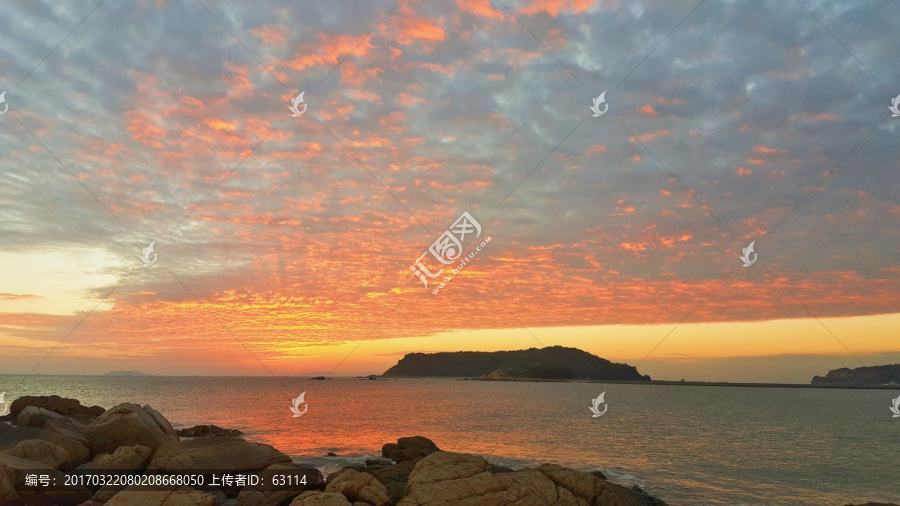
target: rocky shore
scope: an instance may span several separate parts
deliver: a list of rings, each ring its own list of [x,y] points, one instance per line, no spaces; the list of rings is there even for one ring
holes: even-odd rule
[[[239,438],[240,432],[207,425],[176,431],[165,417],[151,406],[125,403],[106,410],[98,406],[84,407],[75,399],[30,396],[16,399],[0,426],[0,505],[122,505],[175,506],[184,505],[289,506],[486,505],[628,506],[666,504],[641,491],[611,483],[599,472],[591,474],[551,464],[518,470],[494,466],[480,456],[442,451],[430,440],[421,436],[405,437],[382,447],[383,458],[343,468],[325,478],[315,467],[293,462],[291,458],[273,447]],[[55,491],[32,491],[16,485],[16,469],[36,471],[62,484],[67,476],[88,470],[122,471],[138,474],[174,470],[213,470],[259,474],[276,470],[301,471],[312,478],[300,487],[266,488],[251,485],[200,490],[186,486],[172,486],[163,490],[136,490],[132,487],[86,485]]]
[[[601,472],[587,473],[551,464],[517,470],[492,465],[480,456],[440,450],[430,439],[421,436],[403,437],[382,447],[382,458],[346,467],[326,476],[313,466],[293,462],[291,458],[273,447],[240,439],[240,432],[205,424],[176,432],[166,418],[152,407],[127,403],[105,410],[100,406],[84,407],[78,400],[53,396],[20,398],[11,404],[9,414],[0,418],[0,505],[118,506],[123,505],[170,506],[384,506],[453,505],[658,506],[666,504],[636,488],[628,488],[608,481]],[[129,473],[135,476],[158,475],[176,470],[211,470],[260,476],[273,473],[299,473],[308,478],[301,486],[277,487],[238,482],[219,487],[164,486],[149,490],[123,485],[81,484],[60,490],[23,490],[19,470],[39,473],[56,483],[89,471]]]

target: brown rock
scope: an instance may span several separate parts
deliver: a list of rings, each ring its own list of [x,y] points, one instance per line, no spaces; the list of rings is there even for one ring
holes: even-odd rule
[[[577,502],[565,497],[561,500],[555,484],[543,474],[531,469],[494,475],[489,472],[491,466],[480,456],[439,452],[419,460],[408,481],[408,494],[397,504],[405,506],[445,505],[524,506],[576,506]]]
[[[610,505],[623,506],[665,506],[665,502],[652,497],[640,490],[635,490],[603,480],[594,475],[552,464],[545,464],[534,469],[545,475],[557,485],[568,490],[577,498],[582,498],[589,504],[600,506]]]
[[[290,506],[352,506],[350,502],[342,494],[334,492],[308,491],[296,497],[290,504]]]
[[[378,479],[386,488],[389,498],[395,503],[401,499],[404,495],[409,475],[415,467],[415,462],[411,461],[406,461],[393,465],[367,465],[367,471]]]
[[[48,498],[65,496],[75,504],[90,498],[92,493],[88,490],[80,487],[70,487],[66,492],[52,492],[40,494],[29,491],[15,491],[15,470],[33,470],[43,475],[47,475],[58,483],[64,483],[65,477],[63,473],[46,464],[0,452],[0,504],[46,504]],[[40,502],[39,496],[45,496],[45,502]]]
[[[431,440],[422,436],[414,436],[400,438],[397,443],[388,443],[382,446],[382,456],[393,460],[397,462],[418,460],[432,453],[440,450]]]
[[[409,490],[420,484],[427,484],[470,477],[482,473],[490,473],[491,465],[482,457],[473,455],[447,452],[436,452],[419,461],[415,466],[407,481]]]
[[[99,406],[94,406],[88,407],[81,405],[80,400],[69,398],[65,398],[55,395],[49,396],[24,396],[17,399],[10,405],[10,410],[11,414],[18,416],[22,410],[29,406],[33,406],[51,411],[67,417],[74,417],[86,422],[101,415],[105,410]]]
[[[242,489],[237,499],[236,506],[277,506],[285,503],[290,499],[304,492],[305,491],[295,488],[288,488],[276,490],[265,490],[260,487],[248,485]],[[310,467],[292,464],[272,464],[265,469],[270,470],[280,470],[293,471],[299,469],[314,469]],[[310,481],[307,485],[307,489],[315,489],[324,488],[325,482],[323,475],[316,469],[318,476],[316,482]]]
[[[5,424],[0,424],[6,426],[6,429],[0,430],[0,450],[7,450],[13,448],[22,441],[37,439],[49,441],[65,449],[69,454],[70,460],[62,467],[66,468],[77,465],[86,461],[90,454],[89,449],[83,444],[77,440],[53,431],[41,428],[23,427],[11,427]]]
[[[200,438],[187,441],[172,443],[161,446],[154,455],[148,469],[213,469],[227,471],[252,471],[261,470],[273,464],[291,462],[291,458],[268,445],[246,441],[240,438]]]
[[[371,474],[350,469],[346,469],[336,478],[328,483],[325,490],[327,492],[338,492],[342,494],[350,501],[359,502],[374,506],[386,506],[392,504],[387,492],[386,487]]]
[[[86,429],[85,433],[88,444],[95,453],[112,453],[120,446],[142,445],[155,450],[165,444],[180,442],[174,430],[166,419],[158,412],[149,406],[141,407],[135,404],[124,403],[114,407],[101,415],[90,425]]]
[[[126,488],[119,492],[106,502],[106,506],[132,506],[136,505],[147,506],[216,506],[215,496],[202,491],[195,490],[189,487],[180,487],[174,490],[158,491],[139,491]]]
[[[19,443],[11,449],[3,451],[2,454],[18,457],[36,462],[39,462],[55,469],[63,468],[67,464],[71,465],[73,462],[67,450],[47,440],[32,439],[23,441]]]
[[[153,454],[153,450],[148,447],[140,445],[124,446],[119,447],[111,454],[102,454],[98,455],[90,462],[82,465],[77,468],[79,470],[87,470],[91,469],[102,470],[136,470],[143,469]]]

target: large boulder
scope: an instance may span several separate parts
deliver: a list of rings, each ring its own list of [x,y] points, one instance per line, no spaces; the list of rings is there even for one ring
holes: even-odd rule
[[[576,498],[580,498],[593,505],[652,506],[664,506],[666,502],[652,497],[638,489],[628,488],[602,479],[594,475],[552,464],[545,464],[534,469],[545,475],[557,485],[571,492]]]
[[[347,469],[336,478],[328,483],[325,489],[326,492],[337,492],[342,494],[349,500],[355,503],[361,502],[373,506],[388,506],[392,503],[387,493],[386,487],[371,474],[357,471],[352,469]]]
[[[87,422],[101,415],[106,410],[99,406],[94,406],[88,407],[81,405],[79,400],[71,398],[65,398],[55,395],[49,396],[24,396],[17,399],[10,404],[10,413],[17,417],[23,409],[29,406],[45,409],[67,417],[72,417],[78,419],[83,422]]]
[[[436,452],[418,462],[407,480],[409,489],[420,484],[438,483],[444,481],[470,477],[482,473],[491,472],[491,466],[483,457],[472,455],[448,452]]]
[[[490,472],[490,464],[480,456],[442,452],[435,452],[419,461],[408,479],[408,494],[397,504],[402,506],[471,505],[475,504],[487,506],[530,505],[578,506],[578,502],[568,495],[561,498],[556,485],[543,474],[532,469],[496,474]]]
[[[90,462],[77,467],[76,470],[139,470],[144,468],[154,453],[149,447],[141,445],[135,445],[133,446],[123,446],[119,447],[111,454],[99,454]]]
[[[382,456],[394,460],[395,462],[412,461],[418,460],[432,453],[441,450],[429,439],[423,436],[401,437],[397,443],[388,443],[382,446]]]
[[[276,490],[271,490],[266,487],[249,485],[241,490],[237,499],[236,506],[277,506],[285,503],[289,500],[305,491],[295,487],[287,487]],[[314,480],[308,480],[306,487],[308,490],[312,490],[324,488],[325,484],[324,478],[321,472],[311,466],[294,464],[274,464],[267,467],[266,470],[271,471],[294,471],[300,469],[311,472],[314,471],[317,476]]]
[[[291,462],[291,458],[269,445],[247,441],[240,438],[200,438],[181,442],[166,444],[157,450],[148,468],[153,469],[213,469],[225,471],[252,471],[261,470],[273,464]]]
[[[53,504],[52,498],[66,499],[70,501],[64,504],[76,504],[91,498],[91,492],[83,487],[70,487],[64,492],[45,492],[41,493],[30,491],[16,491],[15,486],[15,476],[16,470],[32,470],[42,475],[46,475],[58,483],[64,483],[65,475],[47,464],[0,452],[0,505]],[[44,496],[43,502],[38,498]]]
[[[126,488],[115,495],[104,504],[107,506],[132,506],[136,505],[147,506],[216,506],[216,499],[214,495],[187,487],[180,487],[174,490],[154,491],[142,491]]]
[[[0,432],[0,451],[11,449],[23,442],[29,440],[42,440],[49,441],[65,449],[69,455],[69,460],[61,467],[68,468],[83,463],[89,458],[90,451],[82,442],[54,431],[42,428],[24,427],[14,427],[0,423],[3,428]]]
[[[158,412],[151,407],[146,405],[142,407],[136,404],[125,403],[114,407],[101,415],[90,425],[86,429],[85,433],[88,444],[95,453],[112,453],[120,446],[142,445],[155,450],[165,444],[176,443],[180,441],[170,423]]]
[[[339,493],[334,492],[308,491],[296,497],[290,504],[290,506],[352,506],[345,496]]]
[[[53,468],[58,469],[74,463],[67,450],[47,440],[34,439],[22,441],[11,449],[5,450],[0,453],[41,463]]]

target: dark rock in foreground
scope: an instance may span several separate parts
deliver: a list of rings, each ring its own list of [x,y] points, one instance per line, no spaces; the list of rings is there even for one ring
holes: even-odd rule
[[[825,377],[815,376],[809,384],[816,386],[870,387],[889,386],[900,386],[900,364],[863,367],[852,369],[846,368],[842,368],[829,371]]]
[[[343,468],[324,479],[323,474],[311,466],[292,462],[291,458],[271,446],[247,441],[238,437],[203,437],[182,441],[162,415],[149,406],[123,403],[84,423],[75,418],[85,414],[74,399],[31,398],[20,404],[15,427],[0,423],[0,506],[12,505],[107,506],[132,505],[163,506],[193,505],[280,506],[435,506],[440,505],[527,506],[534,505],[575,506],[660,506],[666,504],[644,493],[605,481],[601,476],[549,464],[518,470],[492,465],[480,456],[441,451],[430,439],[420,436],[404,437],[383,446],[383,458]],[[64,483],[67,472],[93,470],[147,473],[163,470],[214,470],[233,473],[300,472],[312,479],[302,486],[272,489],[248,484],[237,487],[214,487],[201,490],[187,486],[172,486],[162,490],[145,491],[122,485],[72,487],[64,492],[39,492],[15,490],[15,469],[34,470]],[[229,430],[203,425],[184,430],[191,434],[221,435]],[[56,411],[72,413],[71,418]]]
[[[83,422],[88,422],[96,418],[105,412],[105,409],[99,406],[94,406],[88,407],[81,405],[80,400],[69,398],[65,398],[55,395],[49,396],[24,396],[17,399],[10,404],[10,410],[11,420],[15,420],[24,408],[31,406],[38,407],[68,417],[75,418]]]

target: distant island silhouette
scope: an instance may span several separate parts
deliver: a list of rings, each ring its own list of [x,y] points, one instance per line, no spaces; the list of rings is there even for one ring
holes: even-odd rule
[[[847,368],[842,368],[829,371],[825,377],[815,376],[809,384],[816,386],[872,387],[883,386],[900,386],[900,364],[894,364],[892,365],[887,365],[863,367],[853,369]]]
[[[523,350],[488,352],[463,351],[459,352],[421,353],[411,353],[406,355],[394,366],[385,371],[383,377],[476,377],[487,380],[514,380],[518,379],[569,380],[575,379],[596,380],[651,381],[649,376],[640,374],[634,366],[609,361],[579,349],[559,346],[553,346],[540,349],[534,348]]]
[[[145,374],[140,372],[134,371],[110,371],[103,375],[106,376],[148,376]]]

